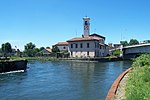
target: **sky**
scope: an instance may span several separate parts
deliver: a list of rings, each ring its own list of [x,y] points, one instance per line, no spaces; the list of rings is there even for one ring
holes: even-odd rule
[[[128,41],[131,39],[136,39],[139,41],[147,40],[150,39],[150,0],[0,0],[0,45],[7,42],[11,43],[12,47],[15,48],[15,46],[20,49],[24,51],[24,45],[31,42],[37,46],[35,47],[50,47],[58,42],[65,41],[75,37],[80,37],[83,33],[83,16],[87,16],[91,18],[90,23],[90,33],[96,33],[106,37],[106,43],[118,43],[122,40],[126,40]]]

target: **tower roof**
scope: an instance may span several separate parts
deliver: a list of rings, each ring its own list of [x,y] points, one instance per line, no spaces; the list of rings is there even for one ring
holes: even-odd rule
[[[82,18],[84,19],[82,20],[90,20],[90,18],[86,16]]]

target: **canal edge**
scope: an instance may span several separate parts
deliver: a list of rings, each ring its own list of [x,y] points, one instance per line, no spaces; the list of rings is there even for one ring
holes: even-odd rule
[[[128,69],[118,76],[117,78],[112,85],[107,95],[105,100],[112,100],[116,93],[118,87],[120,83],[123,78],[128,72],[132,70],[132,68],[128,68]]]

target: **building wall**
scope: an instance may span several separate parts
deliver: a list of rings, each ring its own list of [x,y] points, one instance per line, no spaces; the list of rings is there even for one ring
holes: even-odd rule
[[[105,45],[104,45],[100,47],[99,52],[99,56],[107,56],[109,53],[109,47]]]
[[[62,51],[68,51],[68,45],[56,45],[62,53]]]
[[[77,51],[73,51],[71,57],[86,58],[84,57],[95,57],[95,52],[89,51],[89,55],[88,52],[84,51],[84,52],[79,51],[75,52]]]
[[[105,45],[100,48],[99,43],[101,41],[79,41],[77,42],[69,42],[69,47],[70,57],[78,57],[82,58],[87,57],[91,57],[106,56],[109,52],[109,48],[107,47],[106,49]],[[87,47],[87,43],[89,43],[89,48]],[[81,49],[81,45],[82,43],[82,47]]]

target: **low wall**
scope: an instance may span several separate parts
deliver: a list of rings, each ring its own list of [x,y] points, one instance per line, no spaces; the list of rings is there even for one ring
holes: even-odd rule
[[[0,73],[5,72],[13,71],[22,70],[26,70],[27,66],[27,62],[29,61],[25,60],[3,60],[1,61],[0,62]]]
[[[120,82],[125,75],[130,71],[133,69],[131,68],[128,69],[121,74],[114,82],[111,87],[106,97],[106,100],[113,100],[113,99],[115,95]]]

